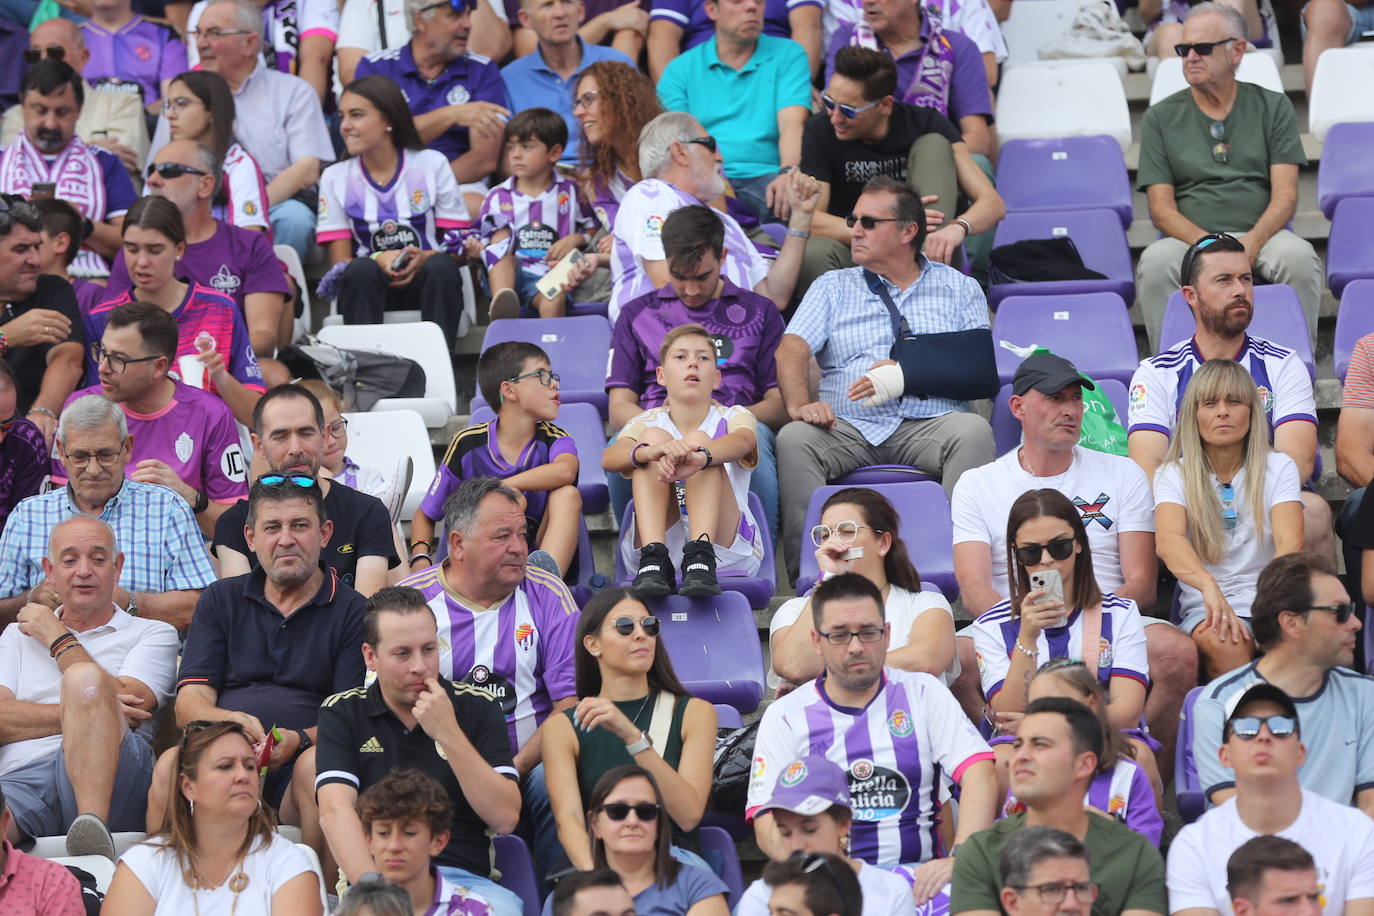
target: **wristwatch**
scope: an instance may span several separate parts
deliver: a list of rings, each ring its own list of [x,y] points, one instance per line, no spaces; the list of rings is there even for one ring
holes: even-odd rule
[[[705,463],[703,467],[707,468],[711,467],[714,462],[713,456],[709,449],[704,446],[698,446],[694,451],[702,453],[705,455]]]
[[[299,738],[299,744],[294,757],[298,757],[313,745],[313,741],[306,730],[297,728],[296,732]]]
[[[131,616],[138,617],[137,599],[135,591],[129,590],[129,598],[125,611]]]
[[[196,499],[193,505],[193,514],[198,515],[204,512],[208,508],[209,502],[208,492],[203,488],[197,491]]]
[[[651,737],[645,732],[641,731],[640,738],[636,741],[626,745],[626,750],[629,755],[633,757],[640,753],[653,747],[653,742]]]

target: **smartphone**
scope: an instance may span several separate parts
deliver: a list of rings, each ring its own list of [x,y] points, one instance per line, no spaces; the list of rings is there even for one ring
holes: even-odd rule
[[[1045,603],[1064,602],[1063,585],[1060,572],[1056,569],[1048,569],[1041,571],[1030,572],[1028,576],[1030,584],[1032,590],[1043,590],[1047,593],[1041,602]],[[1067,615],[1063,615],[1053,626],[1063,626],[1067,621]]]
[[[398,273],[404,269],[413,255],[413,252],[408,248],[402,250],[401,254],[392,262],[391,269],[393,273]]]
[[[841,559],[846,560],[853,560],[861,558],[864,556],[864,548],[860,546],[861,547],[853,547],[849,549],[842,555]]]
[[[581,250],[573,250],[536,282],[536,290],[547,299],[552,299],[560,294],[561,288],[571,274],[574,265],[585,259]]]
[[[31,185],[30,199],[50,199],[55,197],[56,184],[52,182],[36,182]]]

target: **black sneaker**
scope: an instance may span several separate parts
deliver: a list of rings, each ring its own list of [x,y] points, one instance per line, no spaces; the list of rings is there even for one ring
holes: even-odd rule
[[[706,534],[696,540],[688,542],[685,547],[682,564],[682,582],[680,593],[691,598],[708,597],[720,594],[722,590],[717,582],[714,546]]]
[[[675,592],[675,573],[665,543],[655,542],[645,545],[640,551],[639,569],[630,587],[637,596],[646,599],[665,597]]]

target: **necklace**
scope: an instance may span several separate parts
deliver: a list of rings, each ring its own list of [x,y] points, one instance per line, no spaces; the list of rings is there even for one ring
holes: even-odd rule
[[[651,688],[648,694],[641,700],[638,708],[630,720],[632,724],[638,724],[638,720],[651,698],[655,695],[655,691]]]
[[[195,872],[193,867],[189,874],[183,874],[192,889],[192,896],[195,916],[199,916],[198,894],[202,890],[212,891],[226,885],[233,894],[230,912],[230,916],[235,916],[240,893],[248,887],[250,880],[243,870],[243,857],[241,856],[231,868],[231,877],[223,884],[210,884],[202,883],[200,876]]]

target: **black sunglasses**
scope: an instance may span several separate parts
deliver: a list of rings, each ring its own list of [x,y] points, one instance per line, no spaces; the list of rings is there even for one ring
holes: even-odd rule
[[[1333,613],[1337,624],[1345,624],[1351,617],[1355,613],[1356,607],[1354,603],[1343,603],[1341,604],[1323,605],[1311,606],[1307,610],[1318,610],[1327,611]]]
[[[858,216],[851,214],[845,218],[845,222],[848,227],[852,229],[857,224],[867,231],[871,231],[876,227],[878,223],[889,222],[901,222],[899,218],[892,217],[886,218],[875,217],[866,215],[862,216]]]
[[[695,144],[703,146],[712,154],[717,153],[717,141],[711,134],[706,136],[693,138],[683,141],[688,144]]]
[[[23,52],[23,60],[30,65],[35,64],[44,58],[45,53],[48,59],[62,61],[65,56],[65,48],[61,46],[50,45],[43,48],[26,48]]]
[[[304,489],[319,486],[316,477],[304,474],[290,474],[271,473],[260,476],[255,483],[267,487],[276,487],[288,484]]]
[[[210,174],[201,169],[180,163],[172,162],[150,163],[145,171],[148,178],[155,172],[165,179],[173,179],[181,177],[186,174],[202,176]]]
[[[1022,566],[1031,566],[1039,563],[1042,557],[1042,552],[1047,551],[1053,560],[1060,561],[1066,559],[1072,554],[1075,541],[1074,537],[1065,537],[1043,544],[1028,544],[1015,548],[1015,557]]]
[[[634,632],[636,620],[627,616],[621,616],[612,621],[612,626],[616,632],[623,636],[629,636]],[[653,616],[646,616],[638,621],[641,628],[646,636],[655,637],[660,633],[660,620]]]
[[[1258,736],[1262,727],[1267,725],[1272,736],[1276,738],[1285,738],[1296,733],[1296,720],[1292,717],[1285,715],[1272,715],[1267,717],[1247,716],[1237,717],[1231,720],[1228,726],[1231,734],[1244,740],[1252,740]]]
[[[632,810],[641,822],[649,823],[657,820],[661,807],[655,803],[642,802],[637,804],[617,803],[608,803],[600,805],[598,810],[606,815],[612,821],[624,821]]]
[[[1199,56],[1204,57],[1210,56],[1215,48],[1236,40],[1235,37],[1215,41],[1188,43],[1178,43],[1173,46],[1175,51],[1179,58],[1186,58],[1190,51],[1195,51]]]
[[[804,874],[812,874],[818,871],[822,871],[839,897],[844,899],[844,893],[839,884],[831,867],[829,859],[821,853],[800,851],[793,855],[799,858],[799,863]]]

